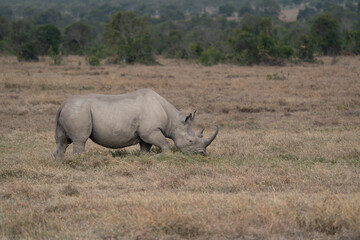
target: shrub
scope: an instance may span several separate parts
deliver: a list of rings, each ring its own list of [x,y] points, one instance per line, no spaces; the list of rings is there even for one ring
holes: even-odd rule
[[[96,56],[87,56],[86,59],[87,64],[91,65],[92,66],[100,66],[100,59]]]
[[[52,46],[51,45],[48,51],[49,55],[52,60],[52,64],[57,65],[61,64],[61,56],[54,51]]]
[[[276,73],[272,74],[267,74],[267,80],[283,80],[281,81],[287,80],[290,74],[288,73],[289,74],[285,75],[282,70],[280,73],[281,74]]]
[[[275,40],[273,37],[263,31],[259,33],[258,40],[258,48],[259,54],[258,52],[259,57],[259,61],[266,64],[275,65],[282,65],[283,61],[277,57],[279,56],[279,55]]]
[[[241,64],[250,65],[258,62],[258,54],[257,41],[255,35],[248,31],[240,30],[242,31],[237,31],[228,39],[228,43],[229,42],[234,56],[233,57],[234,61]]]
[[[100,59],[107,58],[105,57],[113,56],[115,49],[102,44],[96,44],[87,51],[87,55],[90,56],[94,56]]]
[[[180,59],[186,59],[188,58],[188,54],[186,50],[184,49],[181,49],[177,50],[175,54],[175,58]]]
[[[347,30],[349,31],[346,31],[346,36],[345,38],[346,42],[346,46],[347,50],[352,52],[356,54],[360,54],[360,31],[351,30]]]
[[[261,51],[262,51],[271,56],[276,56],[277,54],[276,46],[274,38],[270,36],[270,35],[263,31],[259,33],[258,40],[258,50]]]
[[[190,58],[198,58],[200,57],[204,50],[204,48],[201,43],[197,42],[195,43],[191,43],[189,46],[189,52]]]
[[[278,49],[279,56],[287,59],[291,58],[294,54],[294,49],[291,47],[290,46],[282,45],[283,46],[279,46]]]
[[[219,63],[222,59],[222,54],[220,50],[215,46],[211,46],[211,47],[204,51],[201,55],[199,59],[202,64],[208,66],[210,66]]]
[[[314,47],[313,42],[309,36],[307,35],[303,35],[299,38],[296,49],[296,54],[299,59],[303,61],[309,62],[313,62],[314,60]]]
[[[17,53],[17,57],[18,61],[38,61],[38,58],[34,49],[33,45],[30,43],[24,43],[26,44],[22,44],[20,48],[18,49]]]

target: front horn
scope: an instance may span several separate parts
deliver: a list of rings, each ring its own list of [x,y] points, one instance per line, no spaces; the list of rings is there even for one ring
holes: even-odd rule
[[[219,128],[218,126],[215,132],[211,138],[205,140],[205,145],[206,147],[209,146],[216,137],[218,133],[219,129]]]

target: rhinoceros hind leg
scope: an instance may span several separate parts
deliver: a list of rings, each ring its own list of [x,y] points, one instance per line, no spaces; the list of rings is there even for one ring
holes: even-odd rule
[[[144,136],[140,136],[141,139],[145,142],[150,145],[154,145],[161,148],[162,152],[165,152],[170,150],[170,146],[168,142],[165,137],[160,130],[155,130],[149,133]]]
[[[64,154],[68,146],[71,142],[71,141],[67,136],[65,131],[63,128],[63,127],[58,124],[56,128],[55,137],[56,143],[56,147],[53,153],[53,157],[54,156],[56,160],[62,160]]]
[[[150,150],[152,146],[152,144],[149,144],[145,142],[140,142],[140,152],[145,153],[151,152],[150,151]]]
[[[73,142],[73,153],[76,154],[80,154],[84,152],[85,150],[85,143],[87,142],[82,142],[76,141],[78,142]]]

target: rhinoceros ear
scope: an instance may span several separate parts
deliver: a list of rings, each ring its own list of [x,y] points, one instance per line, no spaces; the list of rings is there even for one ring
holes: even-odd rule
[[[194,121],[195,117],[196,110],[195,109],[194,113],[190,113],[186,118],[185,117],[184,124]]]

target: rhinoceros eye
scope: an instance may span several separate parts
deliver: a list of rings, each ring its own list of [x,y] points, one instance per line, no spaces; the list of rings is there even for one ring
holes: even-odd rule
[[[188,141],[191,143],[194,141],[190,140]]]

